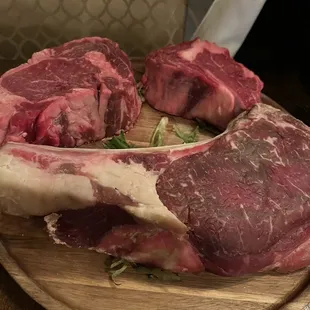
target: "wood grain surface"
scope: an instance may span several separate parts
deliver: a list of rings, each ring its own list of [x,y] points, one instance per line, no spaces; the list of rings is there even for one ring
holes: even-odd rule
[[[3,215],[0,220],[0,261],[10,274],[26,292],[47,309],[80,309],[84,310],[121,309],[135,310],[184,309],[211,310],[223,309],[227,310],[234,309],[278,309],[286,304],[286,309],[301,309],[310,301],[309,290],[302,293],[310,279],[310,274],[308,270],[303,270],[290,274],[280,275],[275,273],[261,274],[237,278],[227,278],[205,273],[198,276],[190,275],[182,275],[179,282],[165,282],[149,279],[144,275],[130,269],[118,278],[119,285],[112,284],[105,270],[105,255],[86,250],[68,248],[64,246],[53,244],[45,231],[43,220],[39,218],[33,218],[27,219]],[[127,136],[130,141],[142,146],[147,146],[155,126],[164,114],[155,111],[145,104],[138,122]],[[166,144],[177,144],[181,141],[172,133],[172,128],[175,123],[184,129],[190,130],[195,127],[195,123],[174,117],[169,117],[168,131],[166,137]],[[214,135],[207,133],[200,133],[199,140],[208,139]],[[276,105],[268,99],[269,104]],[[97,143],[96,147],[103,146]]]

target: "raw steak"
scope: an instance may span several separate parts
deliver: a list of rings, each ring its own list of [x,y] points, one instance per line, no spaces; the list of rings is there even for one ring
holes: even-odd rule
[[[200,118],[221,129],[225,129],[228,123],[244,110],[248,110],[255,104],[259,102],[263,84],[254,73],[232,59],[227,49],[218,47],[214,44],[197,39],[192,41],[166,47],[153,52],[148,55],[145,62],[146,68],[142,81],[147,102],[156,109],[174,115],[190,119]]]
[[[44,50],[34,54],[27,64],[22,65],[7,72],[0,78],[0,144],[9,141],[72,147],[119,133],[122,129],[126,131],[132,127],[140,112],[141,103],[136,90],[135,82],[130,62],[126,54],[118,48],[118,44],[108,39],[96,37],[91,37],[69,42],[61,46]]]
[[[198,272],[205,270],[221,275],[234,276],[274,269],[284,273],[310,265],[310,128],[288,114],[260,103],[233,121],[222,135],[206,142],[170,147],[124,150],[60,149],[36,145],[9,143],[3,146],[0,152],[0,201],[3,212],[20,215],[47,215],[48,229],[56,242],[73,246],[84,247],[122,257],[137,262],[154,265],[174,271]]]

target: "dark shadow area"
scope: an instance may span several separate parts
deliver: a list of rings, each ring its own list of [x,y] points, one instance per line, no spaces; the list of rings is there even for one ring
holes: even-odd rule
[[[28,296],[8,274],[0,264],[0,302],[1,308],[2,306],[1,310],[43,310],[44,308],[39,305]]]
[[[241,48],[236,55],[235,59],[243,64],[258,74],[265,84],[263,92],[276,101],[296,117],[310,125],[310,44],[308,43],[310,24],[310,1],[278,0],[267,0],[265,5],[254,25]]]

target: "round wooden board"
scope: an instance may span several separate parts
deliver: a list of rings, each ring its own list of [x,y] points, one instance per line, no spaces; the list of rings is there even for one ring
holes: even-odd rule
[[[118,280],[121,285],[117,286],[110,282],[104,266],[105,255],[87,250],[73,249],[52,243],[44,229],[44,224],[42,218],[33,218],[27,219],[3,215],[0,219],[0,261],[7,270],[26,292],[47,309],[77,309],[88,310],[107,309],[146,310],[172,309],[182,310],[194,309],[198,310],[237,309],[277,309],[290,301],[304,289],[310,278],[310,271],[302,270],[291,274],[283,275],[272,273],[255,275],[237,278],[225,278],[206,273],[198,276],[192,275],[182,275],[180,282],[162,282],[150,279],[143,275],[131,270],[126,271]],[[163,114],[153,110],[148,105],[144,104],[142,113],[136,125],[127,136],[130,141],[138,145],[147,146],[154,128]],[[168,131],[166,137],[166,144],[177,144],[181,142],[173,133],[171,127],[175,124],[188,130],[195,127],[195,123],[174,117],[169,117]],[[211,138],[213,134],[200,133],[199,140]],[[274,101],[264,98],[265,102],[275,105]],[[99,142],[96,147],[102,146]]]

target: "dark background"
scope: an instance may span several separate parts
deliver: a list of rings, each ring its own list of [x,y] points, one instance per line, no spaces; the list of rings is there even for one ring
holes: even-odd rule
[[[247,38],[236,56],[236,60],[242,63],[259,75],[265,84],[264,93],[269,96],[283,106],[296,117],[310,125],[310,50],[308,41],[310,41],[310,0],[268,0]],[[0,305],[1,310],[12,309],[28,310],[37,309],[42,309],[37,305],[24,293],[19,288],[0,265]]]
[[[241,48],[236,55],[235,59],[257,73],[265,84],[263,92],[283,106],[296,117],[310,125],[310,19],[310,0],[268,0]]]

